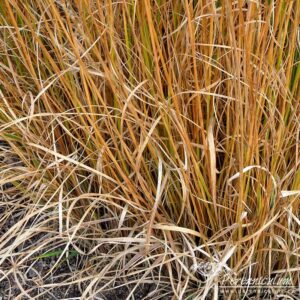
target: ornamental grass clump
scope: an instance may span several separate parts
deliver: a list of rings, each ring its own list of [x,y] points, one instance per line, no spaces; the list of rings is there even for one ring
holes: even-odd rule
[[[137,299],[137,291],[148,285],[145,299],[215,299],[222,293],[221,286],[245,278],[289,278],[289,286],[299,287],[300,223],[299,217],[300,173],[300,90],[299,86],[300,68],[300,1],[292,1],[169,1],[33,0],[29,1],[5,0],[0,2],[0,228],[0,279],[3,283],[3,294],[10,299],[52,299],[56,289],[66,290],[75,289],[82,299],[99,299],[121,288],[123,298]],[[239,290],[232,289],[232,299],[240,299]],[[43,268],[36,267],[43,262]]]

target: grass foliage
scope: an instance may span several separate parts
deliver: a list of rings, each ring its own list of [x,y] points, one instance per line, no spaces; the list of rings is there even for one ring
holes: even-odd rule
[[[156,285],[148,299],[161,299],[164,294],[177,299],[202,299],[219,293],[217,282],[226,274],[233,278],[272,276],[289,277],[293,285],[299,285],[300,225],[299,212],[300,168],[299,146],[300,130],[300,34],[300,4],[299,0],[255,1],[196,1],[144,0],[138,1],[64,0],[2,0],[0,4],[0,162],[1,208],[0,227],[4,228],[9,220],[15,220],[0,236],[0,272],[3,279],[13,274],[22,297],[30,297],[36,288],[45,296],[58,286],[77,284],[82,291],[82,299],[95,299],[96,295],[119,284],[129,288],[131,298],[137,286],[150,282]],[[34,262],[50,256],[55,257],[56,263],[50,270],[36,278],[32,287],[26,287],[26,268],[32,267]],[[47,283],[50,275],[69,254],[78,259],[77,269],[55,285]],[[208,262],[213,269],[202,275],[194,268],[202,262]]]

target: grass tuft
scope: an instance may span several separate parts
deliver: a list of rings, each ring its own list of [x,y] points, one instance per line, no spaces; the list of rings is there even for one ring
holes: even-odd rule
[[[96,299],[117,288],[129,290],[123,295],[133,300],[140,285],[151,284],[153,288],[147,299],[197,299],[221,296],[220,283],[225,278],[289,278],[291,286],[299,286],[300,224],[299,216],[300,176],[299,140],[300,136],[300,35],[300,1],[148,1],[104,1],[4,0],[0,5],[0,229],[0,280],[13,282],[19,291],[8,298],[8,289],[2,294],[9,299],[38,298],[52,299],[54,290],[59,287],[76,285],[82,299]],[[54,264],[33,276],[30,285],[25,272],[42,259],[55,259]],[[62,263],[68,263],[71,270],[60,276]],[[239,290],[233,290],[231,299],[240,299]],[[210,267],[205,272],[196,266]]]

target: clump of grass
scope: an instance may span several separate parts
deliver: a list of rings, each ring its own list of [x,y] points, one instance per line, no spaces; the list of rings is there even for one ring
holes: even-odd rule
[[[83,299],[93,299],[102,292],[118,285],[128,286],[130,299],[138,286],[150,282],[155,286],[148,299],[159,299],[164,294],[177,299],[208,297],[220,293],[218,284],[225,272],[230,278],[289,277],[293,286],[299,285],[299,203],[300,175],[299,141],[300,135],[299,41],[300,1],[294,1],[116,1],[36,1],[5,0],[0,3],[0,64],[1,208],[3,213],[0,222],[3,226],[12,218],[16,221],[0,236],[0,257],[1,275],[4,279],[13,274],[22,296],[31,297],[35,289],[49,294],[56,287],[75,283],[80,287]],[[28,289],[23,271],[25,266],[49,253],[56,253],[56,263]],[[74,252],[81,259],[78,269],[59,282],[48,284],[47,279],[58,264]],[[202,276],[194,268],[203,261],[213,268]]]

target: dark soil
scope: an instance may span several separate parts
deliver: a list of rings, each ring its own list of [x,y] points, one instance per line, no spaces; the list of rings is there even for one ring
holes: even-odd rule
[[[18,269],[19,273],[21,270],[21,276],[17,274],[10,274],[6,277],[2,274],[5,273],[13,267],[13,259],[9,258],[0,266],[0,300],[27,299],[54,300],[57,299],[80,299],[82,292],[82,288],[75,284],[70,284],[66,286],[61,286],[51,289],[43,289],[38,286],[40,281],[42,285],[49,284],[62,283],[68,281],[74,273],[80,271],[81,267],[80,257],[73,257],[67,261],[60,263],[58,267],[48,276],[44,277],[50,269],[54,266],[57,260],[57,257],[49,257],[45,258],[40,258],[32,261],[32,259],[25,262],[24,267]],[[96,299],[110,300],[121,299],[119,300],[126,299],[130,293],[129,288],[123,286],[99,294]],[[157,287],[153,284],[143,284],[136,289],[132,298],[136,300],[149,299],[148,295]],[[42,242],[44,238],[42,234],[39,234],[32,239],[26,241],[21,247],[25,249],[30,249],[31,244],[36,245]],[[0,231],[0,235],[7,231],[8,227],[12,226],[14,222],[11,218],[2,228]],[[43,253],[37,253],[36,258],[46,252],[43,249]],[[26,292],[30,297],[24,295],[24,289]],[[45,278],[41,281],[41,277]]]
[[[0,265],[0,300],[27,299],[54,300],[59,299],[80,299],[86,285],[70,284],[46,289],[39,287],[49,284],[60,284],[68,282],[72,282],[71,277],[83,270],[82,261],[87,261],[86,257],[83,259],[79,254],[68,259],[63,259],[54,270],[53,272],[46,276],[49,271],[57,262],[58,256],[46,257],[39,257],[50,251],[54,252],[64,250],[64,244],[60,244],[57,248],[48,249],[44,247],[39,251],[34,250],[34,255],[22,262],[22,267],[20,267],[20,260],[33,249],[45,242],[49,237],[49,233],[38,233],[17,246],[12,252],[12,254],[18,254],[17,256],[11,255]],[[7,207],[0,206],[0,238],[13,226],[24,217],[24,210],[20,209],[9,212]],[[126,300],[134,286],[122,286],[122,282],[117,282],[116,285],[121,287],[111,287],[95,297],[95,299],[112,300]],[[151,292],[156,289],[156,285],[151,283],[145,283],[136,288],[131,299],[139,300],[146,299],[152,299]],[[11,246],[16,237],[9,237],[2,249]],[[15,274],[11,273],[5,276],[17,263],[19,265]],[[29,230],[34,222],[30,220],[26,225],[25,230]],[[162,296],[161,298],[154,298],[164,300],[171,299],[171,297]],[[9,215],[4,221],[3,217]],[[11,188],[9,184],[6,188]]]

